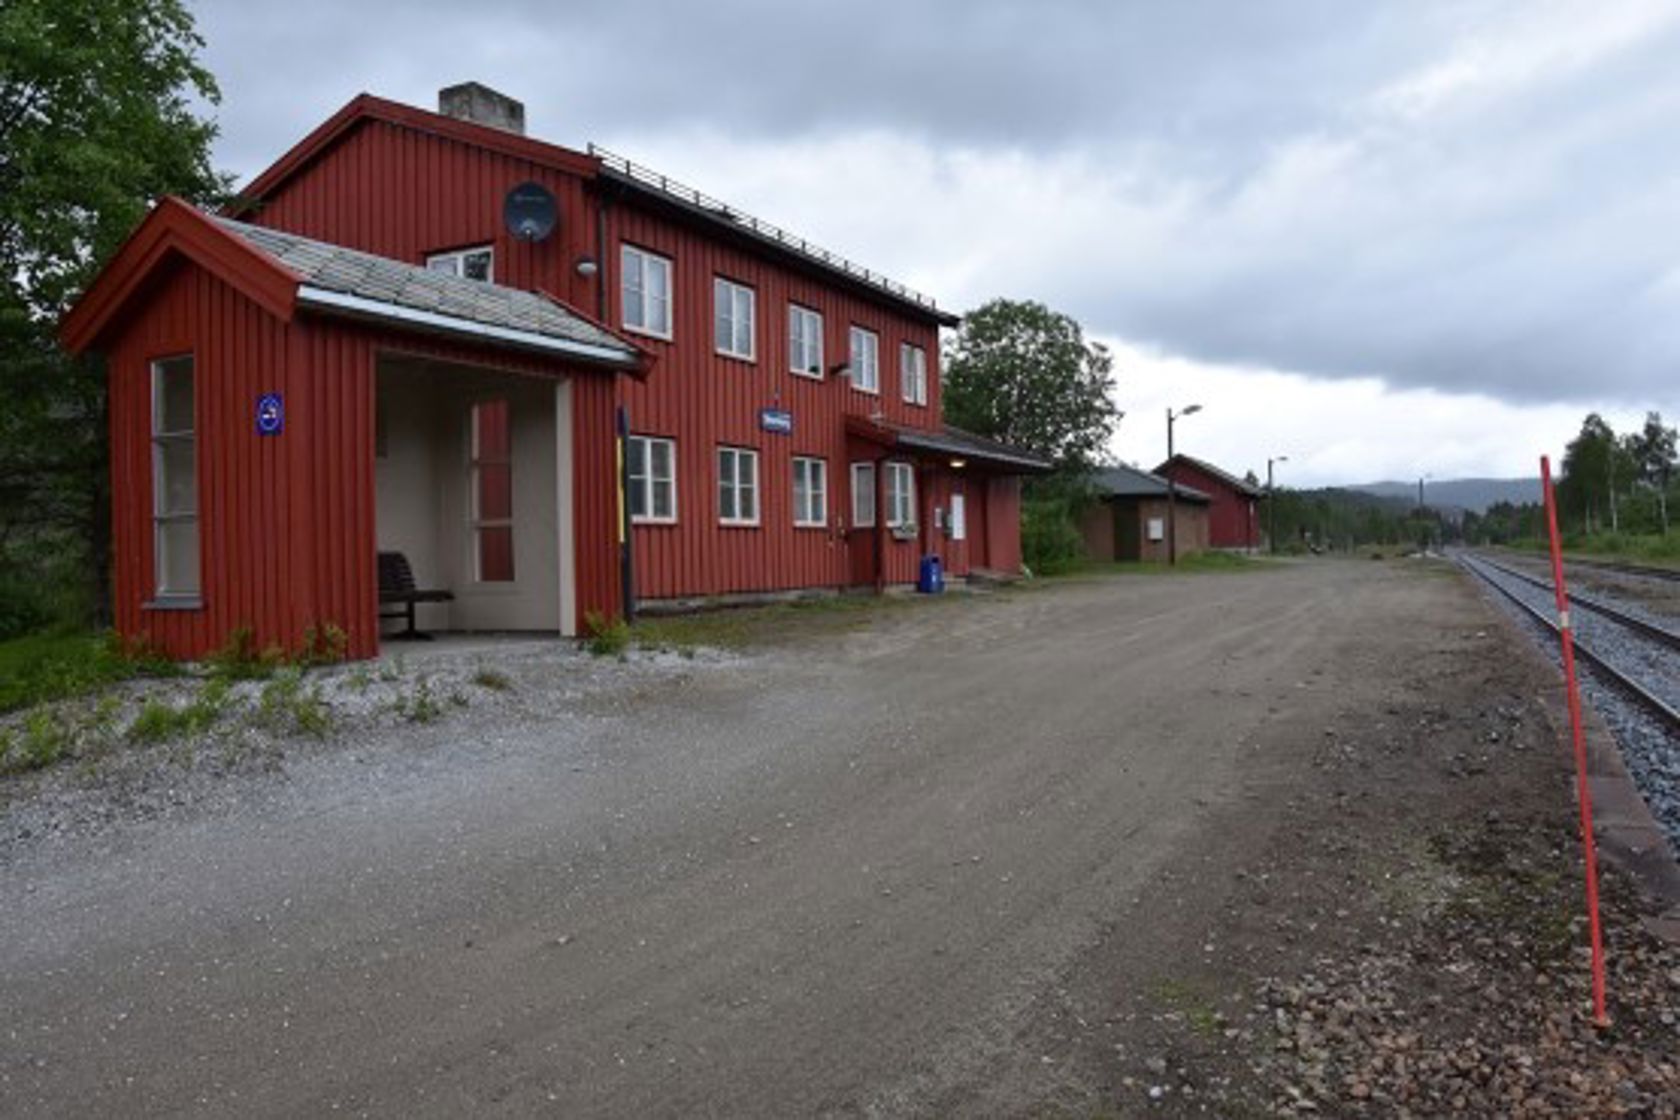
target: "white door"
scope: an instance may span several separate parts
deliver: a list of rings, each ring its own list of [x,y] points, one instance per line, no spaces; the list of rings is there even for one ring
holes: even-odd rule
[[[950,515],[951,521],[951,533],[953,541],[962,541],[966,539],[966,518],[965,495],[961,493],[952,494]]]

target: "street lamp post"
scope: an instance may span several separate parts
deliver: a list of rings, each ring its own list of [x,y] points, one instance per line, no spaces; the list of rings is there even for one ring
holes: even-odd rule
[[[1276,555],[1276,515],[1274,481],[1274,463],[1288,462],[1288,456],[1269,457],[1267,461],[1267,488],[1269,548],[1272,555]]]
[[[1169,565],[1176,565],[1176,484],[1171,473],[1174,450],[1174,424],[1177,419],[1191,415],[1201,410],[1200,404],[1192,404],[1176,414],[1171,407],[1167,408],[1168,492],[1168,519],[1167,529]]]

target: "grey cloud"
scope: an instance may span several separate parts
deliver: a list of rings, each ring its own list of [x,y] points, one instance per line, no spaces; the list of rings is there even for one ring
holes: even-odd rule
[[[535,132],[566,143],[694,129],[767,144],[876,130],[913,138],[934,150],[1079,156],[1088,167],[1118,169],[1085,185],[1123,207],[1160,205],[1161,238],[1117,239],[1106,226],[1062,233],[1061,255],[999,281],[1073,310],[1093,332],[1114,334],[1202,360],[1263,365],[1330,377],[1377,375],[1396,385],[1481,390],[1512,401],[1670,402],[1680,357],[1680,148],[1671,139],[1680,104],[1680,31],[1654,22],[1597,51],[1570,52],[1637,6],[1546,8],[1516,0],[1467,4],[1236,3],[912,3],[504,4],[494,8],[443,2],[357,7],[303,0],[281,9],[217,2],[197,6],[212,65],[225,86],[223,162],[249,175],[360,89],[424,105],[440,84],[476,77],[526,100]],[[728,198],[729,170],[722,166],[697,185]],[[1054,215],[999,215],[1028,233]],[[1013,265],[1008,245],[998,247],[999,269]]]

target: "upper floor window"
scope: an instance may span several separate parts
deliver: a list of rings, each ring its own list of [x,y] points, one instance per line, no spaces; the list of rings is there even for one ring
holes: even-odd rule
[[[633,521],[659,523],[674,523],[676,517],[675,444],[669,438],[630,436],[627,445],[630,513]]]
[[[152,364],[152,435],[153,455],[155,580],[157,597],[197,597],[201,591],[196,452],[194,361],[191,354],[159,360]]]
[[[488,245],[429,255],[426,262],[428,269],[474,280],[493,282],[493,249]]]
[[[823,378],[823,317],[817,312],[798,305],[789,304],[789,339],[790,369],[794,373],[819,379]]]
[[[747,360],[755,360],[755,291],[749,287],[718,277],[714,281],[715,347],[718,353]]]
[[[671,260],[629,245],[623,245],[621,254],[623,325],[628,329],[668,339],[672,333],[671,290]]]
[[[900,367],[901,389],[903,400],[916,405],[926,405],[928,398],[928,378],[925,351],[920,347],[903,343],[900,350]]]
[[[792,459],[793,477],[794,525],[801,527],[821,527],[826,525],[826,461],[820,458],[796,457]]]
[[[758,508],[758,452],[748,449],[721,447],[717,450],[719,521],[726,525],[757,525],[759,521]]]
[[[853,387],[864,392],[879,393],[879,339],[875,333],[866,329],[854,326],[850,330],[850,350],[849,365]]]
[[[476,579],[480,582],[512,582],[514,578],[511,431],[509,403],[505,398],[480,402],[472,406],[470,459],[472,514]]]

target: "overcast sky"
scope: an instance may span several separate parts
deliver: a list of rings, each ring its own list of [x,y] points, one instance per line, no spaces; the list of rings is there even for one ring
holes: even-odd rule
[[[1224,2],[842,3],[368,3],[195,1],[209,64],[222,85],[220,163],[247,179],[360,90],[430,108],[440,86],[475,78],[525,101],[531,134],[571,146],[599,142],[919,288],[958,312],[998,295],[1038,299],[1070,314],[1117,352],[1120,457],[1152,466],[1164,454],[1164,408],[1200,402],[1206,410],[1179,427],[1179,447],[1240,473],[1286,454],[1288,484],[1533,473],[1540,452],[1558,454],[1591,408],[1623,430],[1652,407],[1680,420],[1680,2]]]

